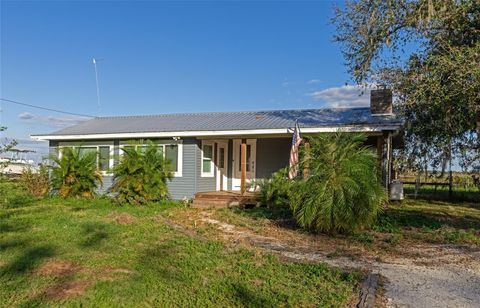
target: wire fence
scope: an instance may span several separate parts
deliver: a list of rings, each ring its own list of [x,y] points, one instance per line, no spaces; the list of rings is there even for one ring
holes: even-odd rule
[[[435,175],[423,176],[422,177],[409,175],[401,176],[400,180],[404,185],[404,193],[411,198],[421,198],[443,200],[451,200],[472,202],[476,202],[480,203],[480,175],[461,173],[455,172],[457,173],[453,173],[451,182],[449,176],[440,177]]]

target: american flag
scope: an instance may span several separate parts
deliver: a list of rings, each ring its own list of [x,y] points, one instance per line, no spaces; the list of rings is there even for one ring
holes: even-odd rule
[[[300,130],[298,124],[296,120],[292,139],[292,143],[291,148],[289,162],[289,179],[292,179],[296,177],[298,172],[299,152],[299,147],[302,141],[302,139],[300,135]]]

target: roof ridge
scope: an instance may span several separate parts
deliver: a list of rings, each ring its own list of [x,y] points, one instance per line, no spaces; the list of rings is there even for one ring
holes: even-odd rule
[[[343,110],[366,109],[371,107],[338,107],[316,108],[287,109],[258,110],[232,111],[220,111],[198,112],[187,112],[183,113],[179,112],[171,113],[155,114],[133,115],[106,116],[98,116],[93,119],[109,119],[134,118],[149,118],[158,117],[177,116],[181,115],[185,116],[200,115],[210,115],[233,114],[239,114],[258,113],[281,112],[298,111],[296,112],[315,111],[324,111],[339,110]]]

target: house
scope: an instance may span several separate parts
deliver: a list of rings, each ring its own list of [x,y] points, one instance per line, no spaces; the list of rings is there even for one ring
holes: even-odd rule
[[[362,132],[368,135],[367,143],[378,151],[385,185],[390,183],[393,148],[401,144],[396,140],[402,127],[402,121],[393,114],[391,92],[387,90],[373,90],[371,96],[371,106],[363,108],[348,108],[230,112],[191,113],[137,116],[100,117],[48,134],[31,136],[36,139],[48,141],[52,153],[62,146],[80,146],[81,149],[98,151],[98,165],[104,176],[103,192],[108,188],[112,180],[112,174],[108,171],[115,164],[114,157],[122,154],[122,147],[127,146],[134,140],[154,140],[162,147],[165,157],[171,160],[174,168],[174,177],[168,185],[171,196],[175,199],[192,198],[197,194],[203,192],[238,191],[248,182],[260,178],[266,178],[279,169],[288,165],[292,136],[292,129],[297,119],[302,135],[309,135],[324,132],[335,132],[339,130],[350,132]]]

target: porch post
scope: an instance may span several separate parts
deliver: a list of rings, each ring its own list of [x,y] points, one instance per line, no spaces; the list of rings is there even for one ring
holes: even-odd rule
[[[306,179],[309,177],[310,173],[310,162],[309,164],[310,156],[310,145],[309,141],[305,141],[304,145],[305,153],[305,163],[303,173],[304,178]]]
[[[242,139],[241,148],[241,159],[240,163],[241,167],[241,184],[240,186],[241,190],[241,194],[244,194],[246,190],[246,163],[247,165],[246,156],[246,139]]]

